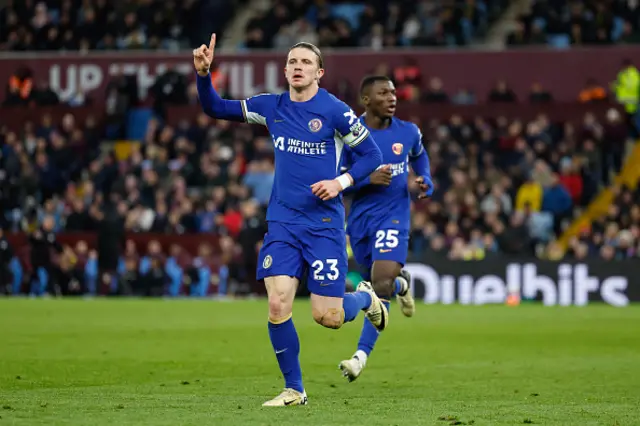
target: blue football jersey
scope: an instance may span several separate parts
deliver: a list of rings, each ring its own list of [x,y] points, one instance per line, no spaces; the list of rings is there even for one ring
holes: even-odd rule
[[[354,194],[348,219],[348,228],[350,234],[364,235],[372,227],[384,227],[402,230],[410,230],[410,196],[408,187],[409,161],[411,157],[417,157],[423,152],[422,135],[418,127],[413,123],[393,118],[387,128],[379,130],[368,128],[382,153],[383,158],[382,165],[391,165],[392,180],[390,186],[367,185],[357,190]],[[354,153],[346,148],[342,163],[346,168],[352,163]]]
[[[344,145],[355,147],[368,137],[369,131],[349,107],[322,88],[313,98],[305,102],[292,102],[288,93],[258,95],[241,102],[245,120],[249,123],[266,125],[273,139],[275,156],[275,178],[267,213],[267,221],[306,225],[315,227],[334,228],[344,228],[345,214],[341,196],[324,202],[312,193],[311,186],[318,181],[335,179],[340,173],[340,161],[342,157]]]

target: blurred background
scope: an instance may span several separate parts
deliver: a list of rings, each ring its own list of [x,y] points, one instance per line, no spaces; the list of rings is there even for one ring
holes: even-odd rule
[[[264,287],[255,280],[256,257],[265,231],[265,212],[273,180],[273,144],[265,128],[210,119],[200,112],[190,51],[217,33],[219,40],[211,78],[219,93],[236,100],[262,92],[285,90],[282,68],[287,48],[299,41],[315,42],[324,52],[327,73],[321,84],[360,112],[357,87],[362,76],[373,73],[391,76],[398,90],[400,118],[414,121],[422,128],[437,188],[433,199],[412,203],[411,264],[430,268],[415,292],[426,300],[443,301],[432,290],[445,285],[443,277],[471,277],[474,284],[489,275],[500,279],[492,302],[505,301],[510,288],[521,288],[524,298],[537,298],[542,274],[557,286],[563,265],[583,266],[601,282],[620,274],[631,284],[640,271],[640,149],[636,143],[640,126],[640,6],[638,0],[373,0],[368,2],[311,0],[0,0],[0,226],[0,295],[126,295],[188,297],[264,294]],[[514,278],[507,271],[514,265],[534,265],[534,270]],[[624,286],[627,295],[640,301],[640,289]],[[596,285],[588,299],[603,299]],[[354,264],[349,282],[360,279]],[[463,292],[456,287],[452,297],[460,299]]]

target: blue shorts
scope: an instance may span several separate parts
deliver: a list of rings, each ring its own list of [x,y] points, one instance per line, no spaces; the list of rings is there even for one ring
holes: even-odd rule
[[[405,265],[408,253],[409,235],[409,230],[385,229],[375,229],[364,235],[360,235],[350,234],[350,243],[356,262],[362,267],[370,271],[372,266],[375,261],[386,260],[393,261],[403,266]]]
[[[263,245],[260,251],[258,260],[257,279],[282,275],[295,277],[301,280],[304,271],[308,269],[307,286],[310,293],[325,296],[343,298],[345,291],[346,276],[348,272],[348,259],[346,249],[346,232],[342,229],[319,228],[276,222],[269,222]]]

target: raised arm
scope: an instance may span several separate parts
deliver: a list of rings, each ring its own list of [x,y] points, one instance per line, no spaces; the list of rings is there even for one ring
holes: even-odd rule
[[[203,45],[193,51],[194,60],[194,64],[197,74],[197,89],[200,101],[204,112],[211,117],[232,121],[245,122],[246,119],[242,105],[243,101],[222,99],[214,89],[209,71],[213,60],[216,40],[216,34],[212,34],[209,46]]]

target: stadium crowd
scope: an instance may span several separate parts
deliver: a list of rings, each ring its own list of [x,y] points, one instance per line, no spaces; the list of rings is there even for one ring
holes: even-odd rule
[[[607,215],[594,221],[591,226],[583,228],[579,235],[570,240],[568,256],[575,259],[580,260],[593,256],[598,256],[607,260],[619,260],[636,258],[640,256],[640,187],[633,189],[624,186],[615,188],[616,192],[616,200],[609,208]]]
[[[285,49],[300,40],[309,41],[321,47],[364,47],[376,49],[398,46],[463,46],[486,34],[489,26],[499,18],[511,0],[472,0],[456,2],[443,0],[420,2],[405,0],[348,1],[306,0],[273,0],[267,8],[252,16],[246,26],[246,36],[241,47],[248,49],[276,48]],[[237,9],[243,7],[246,1],[198,0],[130,0],[116,2],[112,0],[8,0],[0,10],[0,50],[19,51],[157,49],[178,49],[196,46],[212,32],[222,34]],[[515,30],[507,37],[507,45],[514,46],[547,44],[558,47],[585,44],[606,45],[616,43],[640,43],[640,7],[637,2],[625,0],[607,0],[570,2],[565,0],[534,0],[529,13],[517,20]]]
[[[564,47],[586,45],[634,44],[640,43],[640,5],[637,1],[619,0],[599,0],[577,1],[555,0],[534,0],[529,14],[520,17],[513,32],[509,36],[506,44],[510,46],[537,45],[550,45],[556,47]]]
[[[278,0],[271,3],[270,8],[253,16],[246,26],[246,37],[243,47],[249,49],[266,48],[285,49],[299,41],[307,41],[322,47],[366,47],[378,50],[386,47],[403,46],[461,46],[469,44],[474,38],[485,34],[490,24],[495,21],[509,4],[510,0],[475,0],[463,2],[438,1],[418,2],[407,0],[344,1],[308,0]]]
[[[204,0],[124,0],[120,1],[106,0],[6,0],[0,10],[0,50],[19,51],[98,50],[147,49],[176,49],[195,46],[203,39],[207,39],[212,31],[222,34],[237,8],[244,1]]]

